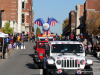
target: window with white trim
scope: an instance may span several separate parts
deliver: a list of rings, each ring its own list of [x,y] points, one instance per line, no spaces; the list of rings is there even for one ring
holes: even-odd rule
[[[25,0],[22,0],[22,9],[26,8],[25,7]]]
[[[22,14],[22,23],[24,23],[24,14]]]

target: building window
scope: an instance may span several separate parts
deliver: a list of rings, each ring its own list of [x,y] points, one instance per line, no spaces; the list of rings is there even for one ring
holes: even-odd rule
[[[24,23],[24,14],[22,14],[22,23]]]
[[[25,7],[25,2],[26,1],[22,0],[22,9],[26,8]]]

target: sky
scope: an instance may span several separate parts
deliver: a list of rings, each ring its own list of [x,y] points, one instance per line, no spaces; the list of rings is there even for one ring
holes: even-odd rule
[[[34,21],[39,18],[41,18],[45,21],[43,22],[47,22],[48,17],[51,18],[52,17],[56,19],[59,23],[58,22],[55,26],[51,26],[50,28],[50,31],[56,34],[56,33],[60,35],[62,32],[62,25],[63,21],[67,18],[69,18],[69,14],[71,10],[75,10],[75,6],[78,4],[84,4],[86,0],[33,0],[33,7],[34,17]],[[41,30],[42,33],[42,27],[35,24],[34,23],[34,28],[36,33],[36,29],[38,26]]]

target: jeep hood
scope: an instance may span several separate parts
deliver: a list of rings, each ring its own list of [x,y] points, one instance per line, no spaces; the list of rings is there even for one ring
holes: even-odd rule
[[[70,59],[85,59],[85,56],[72,55],[52,55],[54,56],[50,56],[57,60],[58,59],[65,59],[63,58]]]

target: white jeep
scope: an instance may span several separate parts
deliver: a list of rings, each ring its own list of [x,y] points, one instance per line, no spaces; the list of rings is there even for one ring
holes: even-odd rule
[[[44,58],[44,68],[43,72],[44,70],[44,75],[52,75],[52,74],[56,75],[60,74],[61,75],[76,75],[78,74],[83,75],[87,74],[85,75],[93,75],[93,71],[91,67],[89,66],[93,65],[93,61],[91,60],[86,59],[85,56],[85,52],[83,44],[81,42],[71,41],[53,41],[49,42],[50,47],[49,50],[49,54],[47,53],[46,52],[47,56],[48,57]]]

